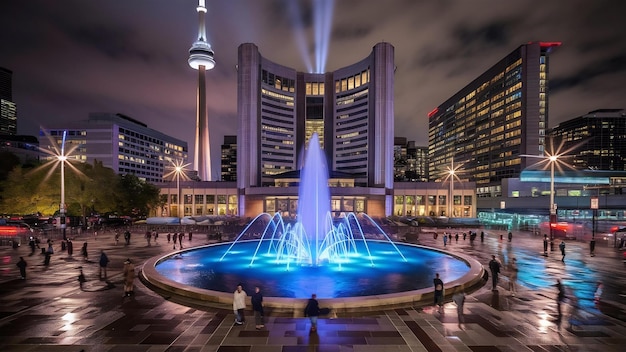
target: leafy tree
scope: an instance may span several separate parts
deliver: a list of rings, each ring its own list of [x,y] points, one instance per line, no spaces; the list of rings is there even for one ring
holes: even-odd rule
[[[160,202],[160,192],[159,188],[138,178],[137,176],[130,174],[119,175],[119,181],[118,185],[119,189],[118,202],[117,208],[119,213],[125,215],[129,215],[135,217],[145,217],[150,214],[150,210],[159,206]]]

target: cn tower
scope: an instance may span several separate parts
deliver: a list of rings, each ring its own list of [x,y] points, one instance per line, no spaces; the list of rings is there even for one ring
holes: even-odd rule
[[[205,71],[211,69],[215,66],[214,53],[210,45],[206,40],[205,17],[207,10],[205,4],[205,0],[199,0],[199,4],[197,10],[199,17],[199,23],[198,38],[193,44],[189,51],[190,55],[188,61],[189,65],[194,69],[198,70],[197,107],[196,130],[195,143],[194,166],[198,173],[198,177],[203,181],[211,181],[211,169],[210,150],[208,120],[206,97],[206,90]]]

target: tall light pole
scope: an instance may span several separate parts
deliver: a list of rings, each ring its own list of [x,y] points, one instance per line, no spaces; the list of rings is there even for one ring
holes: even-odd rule
[[[448,216],[449,218],[453,216],[454,202],[454,177],[460,180],[458,176],[458,172],[460,168],[463,164],[455,166],[452,158],[451,165],[447,167],[447,169],[442,173],[445,177],[443,181],[449,180],[450,184],[449,187]]]
[[[164,175],[164,179],[170,179],[176,178],[176,187],[177,191],[176,193],[177,197],[176,199],[177,211],[176,213],[177,217],[181,218],[181,214],[180,207],[181,203],[180,199],[181,197],[180,182],[181,175],[185,179],[189,179],[186,175],[186,167],[190,165],[189,163],[185,163],[181,160],[175,161],[170,160],[171,166],[171,171]]]
[[[175,169],[176,178],[177,182],[177,217],[181,219],[180,213],[181,215],[180,204],[181,204],[180,197],[180,176],[183,171],[182,167],[180,166],[176,166]]]
[[[67,131],[66,129],[63,133],[61,148],[61,153],[56,157],[60,163],[61,171],[61,198],[59,208],[60,221],[60,225],[62,230],[62,236],[63,240],[67,240],[66,233],[66,216],[65,193],[65,163],[67,160],[67,156],[65,153],[65,144]]]

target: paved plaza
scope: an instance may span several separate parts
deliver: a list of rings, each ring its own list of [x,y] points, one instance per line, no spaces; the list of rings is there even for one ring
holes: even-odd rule
[[[152,291],[136,280],[134,297],[123,297],[122,269],[124,259],[129,258],[136,263],[138,270],[145,259],[174,251],[162,233],[157,243],[148,246],[141,233],[133,233],[131,245],[115,244],[112,233],[100,233],[97,239],[86,233],[76,238],[73,257],[61,250],[58,240],[49,267],[43,265],[44,257],[39,252],[31,256],[27,244],[16,249],[0,247],[0,351],[186,351],[253,352],[356,351],[361,352],[478,351],[623,351],[626,344],[626,282],[621,254],[600,240],[594,257],[590,255],[587,242],[566,241],[567,254],[563,263],[558,248],[544,256],[541,237],[517,232],[510,243],[497,232],[488,231],[484,242],[459,239],[448,244],[445,250],[472,255],[486,267],[493,253],[504,263],[497,290],[492,292],[490,279],[482,288],[468,294],[465,306],[465,322],[459,325],[455,304],[447,302],[441,314],[430,305],[350,315],[340,314],[335,318],[320,319],[317,333],[310,334],[307,318],[268,314],[265,330],[256,330],[251,310],[247,311],[247,323],[236,327],[232,310],[181,305]],[[555,282],[559,277],[566,286],[569,299],[564,309],[565,317],[558,325]],[[509,291],[507,265],[513,256],[519,260],[518,293],[514,295]],[[98,279],[98,260],[101,248],[109,255],[109,282]],[[443,249],[442,237],[421,234],[419,244]],[[605,288],[600,306],[593,303],[593,295],[598,281],[604,282]],[[22,255],[28,263],[26,280],[22,280],[15,264]],[[205,245],[206,236],[194,234],[193,241],[183,240],[188,247]],[[79,266],[83,268],[87,280],[82,291],[77,280]],[[80,254],[80,245],[88,241],[89,256],[86,262]]]

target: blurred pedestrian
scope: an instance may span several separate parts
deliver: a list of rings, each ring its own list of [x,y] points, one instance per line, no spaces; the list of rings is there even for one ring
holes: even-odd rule
[[[481,231],[480,237],[481,241],[482,244],[484,241],[485,234],[484,231]]]
[[[104,251],[105,250],[101,250],[101,252],[99,262],[99,276],[100,280],[107,280],[107,266],[109,261],[108,257]]]
[[[21,280],[26,278],[26,271],[27,263],[22,256],[20,259],[16,264],[17,267],[19,268]]]
[[[264,322],[263,296],[259,286],[255,286],[255,292],[252,294],[251,299],[252,307],[254,312],[255,318],[255,329],[261,329],[265,327]]]
[[[489,267],[491,272],[492,278],[492,291],[497,291],[498,277],[501,267],[500,262],[497,260],[495,255],[492,255],[492,258],[489,263]]]
[[[448,237],[447,233],[444,233],[443,239],[444,247],[448,246],[447,245],[448,239]]]
[[[78,280],[80,289],[83,290],[83,284],[87,281],[85,275],[84,275],[82,266],[80,267],[79,268],[79,273]]]
[[[455,292],[452,297],[453,302],[456,304],[457,310],[458,322],[458,326],[461,327],[462,326],[460,325],[465,323],[463,311],[464,310],[465,294],[461,286],[457,286],[455,289]]]
[[[192,241],[192,235],[193,235],[191,231],[189,233],[188,240],[191,241]]]
[[[602,294],[603,294],[604,286],[602,282],[599,282],[598,281],[596,290],[594,294],[594,303],[598,309],[601,302]]]
[[[176,249],[176,245],[178,237],[178,234],[176,233],[174,233],[172,237],[173,243],[173,247],[174,251]]]
[[[166,236],[168,244],[170,243],[171,239],[171,235],[169,232]]]
[[[83,257],[84,261],[88,261],[88,248],[87,250],[88,243],[86,242],[84,242],[82,247],[81,249],[81,253]]]
[[[124,263],[123,273],[124,281],[124,296],[122,297],[130,296],[134,294],[135,267],[131,260],[127,259]]]
[[[544,256],[547,256],[548,252],[548,238],[547,234],[544,234],[543,245],[544,252]]]
[[[50,262],[51,256],[54,252],[53,245],[53,241],[49,239],[47,241],[48,246],[45,252],[44,265],[45,266],[49,266]]]
[[[437,306],[439,312],[441,313],[443,309],[444,289],[443,281],[440,278],[439,272],[438,274],[437,272],[433,281],[434,287],[434,305]]]
[[[564,242],[565,241],[561,241],[560,245],[559,243],[559,248],[561,252],[562,256],[562,262],[564,262],[565,254],[565,246],[566,246]]]
[[[305,308],[305,312],[304,313],[305,317],[308,317],[311,323],[311,327],[310,332],[314,334],[317,330],[317,322],[320,310],[319,308],[319,304],[316,298],[316,294],[312,294],[311,298],[309,299]]]
[[[241,282],[234,291],[233,298],[233,310],[236,315],[235,322],[236,325],[242,325],[245,321],[245,313],[244,313],[246,305],[246,298],[247,294],[243,289]]]
[[[512,240],[512,232],[509,231],[508,234],[508,242],[511,242]]]
[[[184,232],[181,232],[180,234],[179,232],[178,239],[180,249],[183,249],[183,242],[184,236]]]
[[[517,292],[517,281],[518,271],[517,260],[514,256],[511,261],[510,266],[509,286],[509,290],[510,290],[512,296],[515,296]]]
[[[557,321],[560,325],[560,323],[562,319],[562,306],[561,306],[564,301],[566,297],[565,292],[565,288],[560,279],[557,279],[556,287],[557,289],[557,315],[558,313]]]
[[[70,257],[73,255],[73,242],[69,237],[67,240],[67,252]]]

